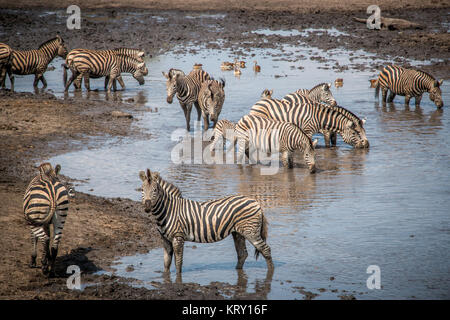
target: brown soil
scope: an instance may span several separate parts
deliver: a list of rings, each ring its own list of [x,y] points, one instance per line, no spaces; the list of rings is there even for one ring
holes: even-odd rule
[[[51,156],[87,146],[94,147],[106,141],[112,136],[146,139],[152,135],[134,126],[134,118],[112,116],[111,111],[118,110],[133,114],[150,111],[133,101],[126,103],[120,101],[120,95],[108,102],[70,98],[58,100],[50,94],[11,93],[0,90],[0,202],[3,210],[0,216],[0,257],[0,299],[223,299],[225,294],[234,298],[265,298],[268,290],[266,285],[250,296],[242,288],[242,280],[235,285],[213,283],[208,286],[170,283],[160,284],[158,289],[150,290],[129,286],[126,279],[103,275],[93,275],[96,270],[111,270],[113,258],[147,251],[160,246],[159,236],[149,217],[144,214],[139,203],[126,199],[107,199],[79,193],[73,198],[58,257],[56,277],[48,279],[41,274],[40,270],[27,268],[31,247],[29,229],[22,216],[22,197],[27,184],[36,173],[36,164]],[[66,15],[63,9],[78,1],[63,1],[56,4],[51,1],[39,1],[39,9],[34,1],[2,1],[0,12],[0,42],[8,43],[14,48],[34,48],[59,32],[70,47],[107,48],[120,46],[139,47],[154,55],[161,54],[181,45],[194,44],[189,51],[218,47],[214,40],[225,39],[223,47],[232,49],[237,56],[248,56],[251,48],[269,48],[287,43],[296,45],[313,46],[326,50],[337,48],[352,50],[362,49],[394,62],[401,62],[403,58],[426,60],[439,59],[443,61],[422,67],[438,77],[450,79],[448,57],[450,38],[446,25],[447,1],[380,1],[383,15],[421,23],[425,29],[418,30],[370,31],[362,24],[353,21],[352,17],[366,17],[367,2],[353,1],[214,1],[92,1],[82,1],[82,12],[97,15],[83,17],[81,30],[69,31],[65,26]],[[301,36],[283,37],[276,35],[266,36],[247,31],[265,28],[278,30],[332,27],[349,34],[337,38],[316,31],[306,38]],[[81,266],[83,283],[93,284],[80,292],[66,289],[66,267],[72,264]],[[206,16],[189,19],[185,16],[199,14],[185,10],[195,10],[204,13],[227,13],[225,20]],[[381,66],[352,64],[348,66],[332,66],[337,70],[348,68],[376,71]],[[57,14],[41,17],[48,7],[62,10]],[[128,8],[117,10],[122,4]],[[166,19],[156,20],[155,15]],[[63,177],[70,184],[70,177]]]

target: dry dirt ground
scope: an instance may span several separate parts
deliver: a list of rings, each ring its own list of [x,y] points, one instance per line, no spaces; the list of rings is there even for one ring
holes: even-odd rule
[[[447,1],[377,1],[386,16],[406,19],[422,24],[423,28],[418,30],[368,31],[364,25],[352,21],[352,17],[366,17],[367,2],[359,1],[214,1],[87,1],[1,1],[0,18],[0,42],[8,43],[14,48],[34,48],[59,32],[70,48],[82,47],[96,49],[123,46],[144,48],[148,54],[162,54],[180,45],[191,44],[190,49],[177,49],[187,52],[205,47],[216,48],[215,39],[224,39],[224,46],[233,49],[237,56],[247,56],[247,48],[266,48],[286,43],[311,45],[325,50],[339,48],[354,50],[362,49],[382,57],[395,59],[410,58],[424,60],[438,59],[439,61],[423,68],[438,77],[450,79],[448,56],[450,48],[447,15],[449,8]],[[149,217],[144,214],[139,203],[126,199],[106,199],[80,193],[73,199],[57,261],[56,277],[48,279],[37,269],[27,268],[31,246],[29,230],[22,216],[22,197],[27,184],[36,173],[35,164],[42,159],[79,148],[93,147],[106,141],[111,137],[126,137],[145,139],[151,136],[151,132],[143,132],[135,126],[133,118],[116,118],[110,114],[115,110],[130,112],[147,112],[146,108],[131,101],[124,102],[119,99],[103,102],[73,99],[57,99],[49,93],[34,94],[0,91],[0,202],[2,206],[0,217],[0,299],[224,299],[223,292],[240,292],[233,285],[215,284],[208,285],[165,283],[159,289],[149,290],[128,285],[127,280],[92,273],[101,270],[111,270],[111,264],[115,257],[148,251],[161,245],[157,232]],[[313,33],[307,39],[300,36],[284,37],[273,35],[268,36],[246,32],[263,28],[278,30],[333,27],[347,34],[337,39],[327,34]],[[81,30],[71,31],[65,27],[65,8],[70,4],[79,4],[83,11],[93,14],[83,20]],[[92,284],[80,292],[66,289],[66,267],[72,264],[80,265],[83,275],[83,282]],[[226,13],[226,20],[206,16],[187,20],[186,15],[199,13]],[[268,288],[262,289],[251,296],[244,293],[233,298],[264,298]],[[354,64],[351,68],[375,70],[381,66]],[[155,20],[154,16],[165,17],[163,21]],[[339,70],[350,66],[332,66]],[[63,177],[69,185],[72,177]],[[57,8],[59,13],[47,13]]]

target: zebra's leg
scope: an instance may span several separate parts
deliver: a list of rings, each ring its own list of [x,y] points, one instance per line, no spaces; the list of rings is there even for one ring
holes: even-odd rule
[[[204,126],[204,131],[207,131],[209,128],[209,115],[207,114],[203,114]]]
[[[43,74],[42,74],[40,78],[41,81],[43,85],[43,88],[46,88],[47,86],[47,82]]]
[[[105,75],[104,88],[106,91],[107,87],[109,80],[109,76],[107,75],[106,77]]]
[[[0,76],[0,84],[3,90],[4,88],[5,90],[6,84],[6,72],[7,70],[5,66],[2,66]]]
[[[164,254],[164,272],[169,272],[172,260],[173,254],[173,248],[172,243],[165,238],[166,237],[161,236],[163,242]]]
[[[183,257],[184,243],[184,238],[180,236],[175,236],[173,240],[172,239],[173,252],[174,250],[175,263],[177,274],[181,274],[182,270]]]
[[[67,210],[58,210],[55,214],[52,219],[53,231],[53,239],[50,250],[50,274],[52,275],[54,274],[56,258],[57,256],[59,245],[61,239],[64,226],[65,219],[67,214]]]
[[[289,159],[288,161],[289,155],[289,151],[286,150],[286,151],[281,152],[281,160],[284,167],[288,167],[289,169]]]
[[[248,256],[248,254],[245,243],[245,237],[238,233],[234,231],[232,234],[234,241],[235,247],[237,254],[238,261],[236,267],[236,269],[242,269],[246,259]]]
[[[37,244],[38,238],[35,233],[37,231],[42,228],[37,228],[37,230],[34,229],[36,228],[31,228],[31,232],[32,248],[31,259],[29,267],[31,268],[35,268],[36,267],[37,251]],[[42,231],[43,233],[43,230]]]
[[[125,89],[125,84],[121,76],[120,75],[117,77],[117,81],[118,81],[122,88],[123,89]]]
[[[421,103],[422,96],[416,96],[415,99],[415,106],[418,107],[420,106],[420,101]]]
[[[330,138],[331,134],[330,131],[325,131],[321,132],[323,133],[325,145],[326,147],[330,147]]]
[[[39,74],[35,74],[34,82],[33,83],[33,87],[36,88],[38,87],[38,83],[41,75]]]
[[[331,144],[332,146],[336,146],[337,142],[337,133],[335,132],[331,132],[330,135]]]
[[[293,162],[294,164],[293,157],[293,152],[289,152],[288,155],[288,168],[291,168],[289,169],[293,168]]]
[[[388,89],[383,87],[381,88],[382,92],[382,102],[385,103],[386,101],[386,100]]]
[[[192,107],[192,104],[187,104],[189,105],[185,105],[184,109],[186,122],[186,126],[188,133],[190,130],[190,119]]]
[[[198,103],[198,101],[195,101],[194,104],[197,111],[197,121],[200,121],[202,113],[200,106]]]
[[[42,271],[44,275],[48,274],[49,270],[49,255],[50,257],[49,248],[50,241],[49,232],[49,226],[44,226],[46,227],[42,227],[42,232],[39,236],[42,242],[43,247],[42,250],[42,261],[41,259],[42,267]]]
[[[249,241],[252,243],[256,250],[260,252],[263,256],[265,258],[268,269],[272,269],[274,268],[272,259],[271,254],[271,250],[267,243],[263,240],[259,234],[245,234],[244,232],[244,237]]]
[[[83,74],[84,83],[85,87],[88,90],[86,91],[91,91],[90,86],[90,80],[89,73],[87,72]]]
[[[389,103],[393,101],[396,95],[393,91],[390,91],[390,92],[387,102],[389,102]]]
[[[405,106],[409,106],[409,104],[411,97],[410,95],[405,95]]]

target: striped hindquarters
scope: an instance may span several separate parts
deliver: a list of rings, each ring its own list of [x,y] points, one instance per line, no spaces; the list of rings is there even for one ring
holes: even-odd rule
[[[49,223],[57,210],[59,215],[65,217],[67,214],[69,202],[67,189],[62,183],[54,179],[47,177],[42,177],[40,174],[33,179],[26,190],[24,197],[23,207],[26,220],[33,225],[44,225]]]
[[[12,50],[8,45],[4,43],[0,43],[0,65],[7,64],[9,64],[11,56]]]

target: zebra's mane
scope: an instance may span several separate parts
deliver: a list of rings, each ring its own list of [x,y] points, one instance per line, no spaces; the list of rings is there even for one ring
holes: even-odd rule
[[[424,74],[434,80],[436,80],[436,78],[432,76],[432,75],[427,72],[424,71],[420,69],[416,69],[417,72],[420,72]]]
[[[55,41],[56,40],[61,39],[62,43],[63,43],[63,42],[62,38],[58,37],[55,37],[51,39],[46,41],[46,42],[43,43],[37,48],[40,49],[48,44],[49,44]]]
[[[165,194],[172,197],[177,197],[182,198],[182,194],[180,189],[171,183],[165,180],[160,176],[159,177],[159,184]]]
[[[310,92],[316,89],[321,86],[326,85],[328,86],[328,83],[322,83],[318,84],[308,91],[310,91]]]

